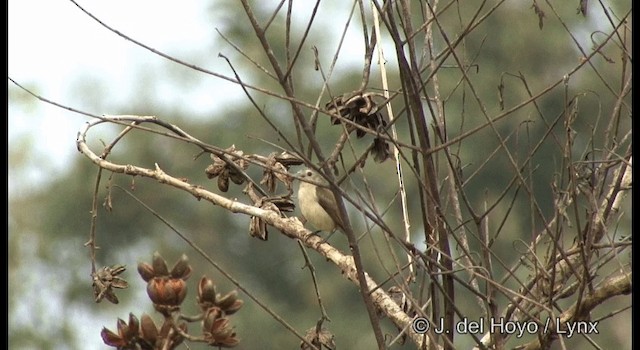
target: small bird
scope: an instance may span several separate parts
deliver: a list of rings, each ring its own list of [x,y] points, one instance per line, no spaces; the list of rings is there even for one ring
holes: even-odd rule
[[[328,188],[322,186],[328,186],[327,181],[313,170],[305,169],[300,171],[296,174],[301,180],[298,192],[298,201],[300,209],[304,217],[318,230],[332,233],[338,228],[345,232],[343,221],[339,211],[335,197],[332,191]]]

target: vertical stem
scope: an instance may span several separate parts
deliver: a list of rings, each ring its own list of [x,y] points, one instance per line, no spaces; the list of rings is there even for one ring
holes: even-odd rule
[[[402,167],[400,160],[398,147],[394,143],[393,148],[393,152],[396,163],[396,170],[398,178],[398,183],[400,191],[400,195],[405,235],[405,241],[410,242],[410,229],[411,225],[408,213],[406,189],[404,183]],[[380,67],[383,90],[383,94],[386,100],[389,100],[389,89],[386,71],[386,59],[384,58],[382,46],[378,44],[377,46],[378,58],[378,63]],[[386,103],[387,112],[390,120],[392,136],[394,140],[398,139],[396,127],[394,121],[395,117],[390,103]],[[379,21],[379,14],[376,7],[372,5],[375,35],[379,42],[381,37]],[[407,253],[407,259],[409,263],[410,276],[411,280],[415,280],[415,268],[413,264],[413,256],[409,253]]]

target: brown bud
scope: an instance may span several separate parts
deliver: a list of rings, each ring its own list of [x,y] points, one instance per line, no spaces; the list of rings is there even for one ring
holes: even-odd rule
[[[147,282],[152,279],[155,275],[153,267],[149,264],[144,262],[139,262],[137,268],[138,272],[144,281]]]
[[[223,296],[217,295],[216,298],[216,305],[220,307],[221,309],[225,310],[230,306],[234,304],[234,303],[237,299],[237,291],[233,290],[232,291]]]
[[[229,188],[229,178],[228,174],[224,173],[218,177],[217,183],[219,190],[223,192],[227,192]]]
[[[230,324],[229,320],[225,317],[221,317],[221,312],[217,307],[213,307],[206,311],[204,320],[203,321],[203,333],[208,343],[213,346],[228,347],[235,347],[240,341],[236,338],[236,334]]]
[[[128,339],[127,335],[128,331],[128,327],[125,321],[119,318],[118,317],[117,324],[117,328],[119,336],[124,339]]]
[[[141,330],[142,338],[146,341],[153,346],[156,342],[158,338],[158,330],[153,320],[150,316],[146,314],[142,314],[141,319]]]
[[[216,293],[215,286],[212,280],[203,275],[198,285],[198,289],[197,296],[199,303],[211,303],[211,304],[215,303],[216,297]]]
[[[172,269],[170,274],[172,278],[185,280],[189,278],[192,272],[192,269],[188,262],[188,258],[184,253],[179,260],[175,264]]]
[[[140,323],[133,313],[129,313],[129,322],[125,333],[124,334],[124,338],[127,339],[133,339],[139,335],[139,327]]]
[[[154,274],[156,277],[161,276],[167,276],[169,275],[168,268],[166,262],[162,256],[156,251],[153,255],[152,261],[153,271],[154,269]]]
[[[242,307],[244,303],[243,300],[242,300],[239,299],[235,300],[233,304],[224,309],[225,314],[230,315],[236,312]]]
[[[104,326],[101,332],[101,336],[103,340],[103,342],[107,345],[115,347],[123,347],[127,344],[126,343],[121,337],[105,327]]]

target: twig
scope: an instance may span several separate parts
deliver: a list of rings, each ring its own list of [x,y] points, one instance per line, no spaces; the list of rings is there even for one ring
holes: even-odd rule
[[[297,241],[304,258],[305,264],[303,268],[307,267],[309,270],[311,276],[319,306],[321,313],[321,318],[320,323],[323,320],[331,321],[322,302],[315,272],[315,268],[311,262],[304,246],[301,241]]]

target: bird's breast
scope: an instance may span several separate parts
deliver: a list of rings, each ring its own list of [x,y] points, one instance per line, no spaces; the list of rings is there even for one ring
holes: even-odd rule
[[[335,222],[319,203],[315,186],[308,184],[301,184],[298,193],[298,200],[301,212],[308,221],[317,229],[328,232],[332,232],[335,228]]]

